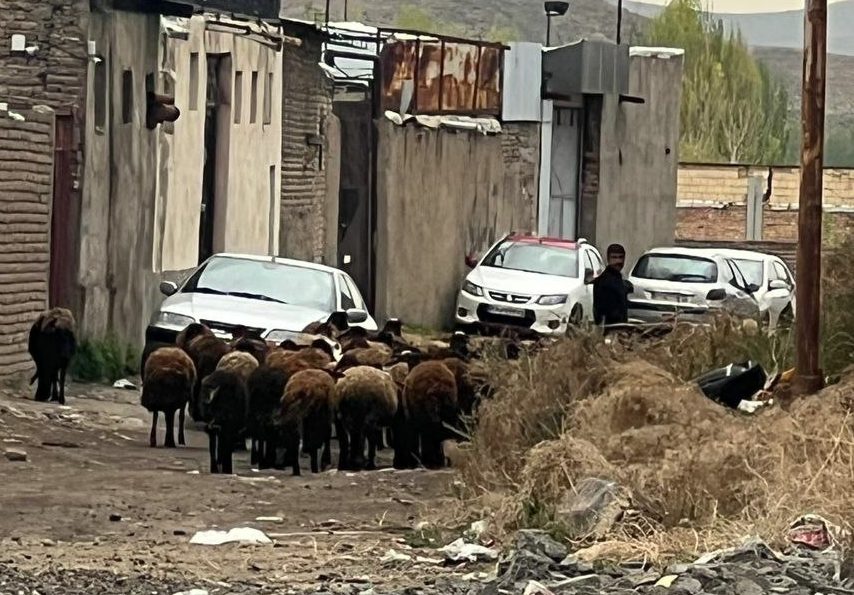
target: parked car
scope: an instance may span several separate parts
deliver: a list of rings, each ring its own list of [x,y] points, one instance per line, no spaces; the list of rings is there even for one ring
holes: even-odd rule
[[[350,276],[335,268],[290,259],[234,254],[218,254],[198,266],[181,285],[170,282],[161,282],[160,291],[167,296],[146,330],[146,343],[173,343],[178,333],[193,322],[203,323],[221,338],[229,339],[236,328],[243,327],[272,342],[299,338],[303,329],[313,322],[326,321],[334,311],[346,311],[351,325],[377,331],[377,324],[368,312],[364,299]]]
[[[754,251],[722,249],[709,251],[733,259],[743,273],[749,283],[759,287],[753,294],[757,301],[760,309],[761,321],[771,329],[775,328],[782,322],[790,323],[794,320],[795,308],[795,277],[785,262],[777,256]]]
[[[473,269],[467,276],[459,292],[456,309],[456,321],[459,326],[487,328],[493,327],[526,330],[542,335],[560,335],[566,333],[569,327],[593,318],[592,280],[604,270],[604,262],[595,247],[582,240],[577,242],[528,235],[510,234],[492,246],[483,258],[469,257],[466,263]]]
[[[647,322],[656,322],[677,316],[690,319],[702,318],[711,310],[722,309],[740,317],[760,319],[760,308],[754,294],[760,289],[758,285],[749,282],[735,260],[712,250],[670,247],[653,249],[647,252],[637,261],[629,277],[633,290],[629,298],[629,317]]]

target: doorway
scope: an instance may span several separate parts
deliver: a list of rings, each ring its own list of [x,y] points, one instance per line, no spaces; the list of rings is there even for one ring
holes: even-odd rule
[[[224,204],[227,189],[228,149],[231,95],[231,58],[229,54],[207,54],[207,76],[205,110],[203,183],[200,210],[199,244],[198,255],[200,264],[221,249],[222,240],[220,229],[222,216],[220,212]]]
[[[572,240],[577,239],[577,223],[580,170],[581,115],[583,110],[555,106],[552,125],[551,167],[549,190],[548,225],[548,236]]]
[[[55,121],[54,163],[53,178],[53,196],[51,216],[49,290],[49,303],[51,307],[75,308],[74,283],[78,242],[79,216],[78,207],[73,195],[74,162],[74,118],[70,115],[57,115]]]

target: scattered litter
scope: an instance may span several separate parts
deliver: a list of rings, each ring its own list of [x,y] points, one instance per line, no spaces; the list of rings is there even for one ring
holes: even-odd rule
[[[263,532],[257,529],[246,527],[240,527],[225,531],[213,530],[196,532],[190,540],[190,544],[201,545],[220,545],[228,543],[272,544],[272,540]]]
[[[190,589],[192,590],[179,592],[173,595],[209,595],[209,591],[202,589]]]
[[[22,441],[14,438],[7,438],[3,440],[3,443],[8,444],[22,444]]]
[[[461,580],[468,582],[479,581],[479,582],[486,581],[491,576],[487,573],[483,572],[473,572],[465,575],[461,577]]]
[[[115,513],[109,514],[109,518],[110,522],[119,522],[123,520],[123,519],[122,515]]]
[[[256,522],[281,523],[284,521],[283,517],[275,516],[262,516],[255,519]]]
[[[773,405],[773,398],[768,400],[742,400],[738,406],[738,410],[748,414],[752,414],[764,407]]]
[[[392,501],[405,506],[411,506],[415,504],[415,501],[407,499],[405,499],[397,497],[392,497],[391,499]]]
[[[412,560],[411,556],[398,552],[393,549],[390,549],[381,557],[380,562],[384,564],[399,562],[409,562]]]
[[[488,528],[488,522],[486,519],[472,522],[469,528],[465,533],[465,536],[472,540],[476,541],[480,541],[481,537],[485,534]]]
[[[431,558],[418,556],[414,559],[417,563],[434,565],[439,565],[443,563],[443,559]]]
[[[461,538],[437,550],[445,555],[446,560],[453,562],[475,562],[481,560],[485,560],[492,561],[498,559],[498,554],[495,550],[476,544],[467,543]]]
[[[201,471],[197,470],[190,470],[192,471],[188,471],[185,473],[192,475],[199,475]]]
[[[750,361],[740,364],[731,364],[725,367],[710,371],[696,380],[701,390],[707,397],[732,409],[737,409],[742,400],[750,399],[754,395],[764,389],[767,378],[766,373],[760,364]]]
[[[791,543],[797,546],[812,550],[826,551],[834,547],[838,543],[835,534],[839,534],[839,528],[831,524],[827,520],[820,516],[812,514],[808,514],[800,517],[791,524],[788,533],[788,538]]]
[[[28,456],[26,452],[22,450],[18,449],[8,449],[4,451],[4,455],[7,460],[13,462],[25,462],[28,460]]]
[[[137,388],[135,384],[130,381],[126,379],[121,379],[114,382],[113,387],[117,389],[136,390]]]
[[[656,588],[657,587],[670,588],[675,581],[679,578],[679,575],[665,575],[655,583]]]

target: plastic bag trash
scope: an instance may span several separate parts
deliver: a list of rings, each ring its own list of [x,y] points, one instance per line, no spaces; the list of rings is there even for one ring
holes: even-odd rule
[[[209,591],[202,589],[190,589],[192,590],[179,592],[173,595],[209,595]]]
[[[136,390],[136,385],[126,379],[120,379],[113,383],[113,388],[119,389],[132,390]]]
[[[748,400],[764,388],[767,378],[766,373],[760,364],[750,361],[739,364],[731,364],[725,367],[710,371],[696,380],[701,390],[707,397],[733,409],[737,409],[742,400]]]
[[[530,580],[527,585],[522,595],[554,595],[552,591],[551,591],[542,584],[534,580]]]
[[[404,554],[398,552],[390,548],[382,557],[380,560],[381,563],[385,564],[397,562],[409,562],[412,560],[411,556]]]
[[[773,400],[742,400],[738,406],[738,410],[748,414],[752,414],[764,407],[768,406],[773,405]]]
[[[487,560],[492,561],[498,559],[498,554],[495,550],[475,544],[467,543],[461,538],[437,550],[445,555],[446,560],[454,562],[475,562],[481,560]]]
[[[488,528],[488,520],[480,520],[471,523],[470,527],[465,533],[466,537],[470,539],[479,541]]]
[[[809,514],[800,517],[791,524],[788,533],[788,539],[794,545],[817,551],[826,551],[836,546],[838,541],[839,528],[829,522],[819,515]]]
[[[270,516],[266,517],[262,516],[256,518],[255,521],[257,522],[280,523],[284,522],[283,517],[277,516]]]
[[[264,533],[257,529],[246,527],[239,527],[226,531],[212,530],[196,532],[190,540],[190,544],[201,545],[220,545],[228,543],[272,544],[272,540]]]

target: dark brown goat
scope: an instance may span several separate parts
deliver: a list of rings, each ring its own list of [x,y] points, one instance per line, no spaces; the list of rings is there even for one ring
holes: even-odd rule
[[[287,452],[286,459],[292,467],[294,476],[300,476],[299,447],[301,437],[304,452],[310,455],[312,473],[317,473],[326,468],[331,463],[331,434],[333,403],[336,388],[335,381],[330,373],[319,370],[305,370],[296,374],[288,381],[283,394],[278,422],[281,429],[283,443]],[[318,450],[323,449],[320,461],[318,461]]]
[[[35,397],[35,401],[44,401],[53,400],[65,405],[65,384],[67,369],[76,351],[77,345],[75,333],[75,321],[69,309],[55,308],[40,315],[31,327],[28,338],[28,351],[36,366],[36,371],[30,381],[30,385],[38,381]]]
[[[199,407],[199,395],[203,379],[215,371],[221,359],[232,350],[227,343],[212,334],[200,334],[189,342],[185,350],[192,360],[195,366],[197,375],[195,386],[190,402],[190,413],[194,420],[203,421]]]

